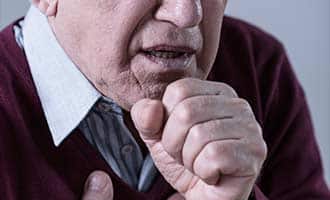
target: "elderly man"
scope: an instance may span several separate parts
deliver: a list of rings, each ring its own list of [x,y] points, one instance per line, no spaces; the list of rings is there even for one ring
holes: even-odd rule
[[[24,19],[18,20],[0,33],[0,111],[0,186],[1,199],[85,199],[153,199],[222,200],[273,199],[282,200],[305,199],[325,200],[330,198],[329,191],[324,180],[318,149],[314,137],[310,118],[303,91],[294,74],[281,44],[270,36],[256,28],[241,21],[224,16],[226,0],[34,0],[33,5]]]

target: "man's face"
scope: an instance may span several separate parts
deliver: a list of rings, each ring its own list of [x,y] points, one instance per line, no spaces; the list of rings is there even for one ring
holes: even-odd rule
[[[58,0],[57,14],[54,18],[49,19],[58,40],[67,53],[85,75],[101,93],[113,99],[128,111],[134,103],[143,98],[161,98],[166,86],[171,82],[184,77],[194,77],[202,79],[206,78],[214,61],[218,47],[222,20],[225,6],[225,0]]]

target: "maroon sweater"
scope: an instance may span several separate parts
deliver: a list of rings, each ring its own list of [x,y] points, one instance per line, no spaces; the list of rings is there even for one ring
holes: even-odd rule
[[[264,138],[269,148],[268,157],[254,189],[256,199],[261,200],[271,199],[282,200],[310,199],[319,200],[330,199],[329,191],[324,180],[320,157],[303,91],[293,72],[282,45],[273,38],[256,28],[241,21],[226,17],[224,23],[219,54],[209,78],[210,80],[224,82],[232,86],[242,98],[246,99],[250,102],[255,114],[263,129]],[[12,24],[0,33],[0,199],[8,200],[21,199],[43,199],[53,200],[80,199],[86,177],[94,170],[103,170],[110,174],[113,181],[116,200],[125,199],[165,199],[174,191],[160,176],[148,193],[141,193],[132,189],[117,177],[101,156],[86,140],[77,128],[58,148],[54,146],[29,69],[24,53],[16,44]]]

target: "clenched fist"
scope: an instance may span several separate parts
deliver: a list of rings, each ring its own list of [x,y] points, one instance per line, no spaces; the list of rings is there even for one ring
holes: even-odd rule
[[[233,89],[226,84],[187,78],[172,83],[167,87],[162,100],[142,99],[133,106],[131,112],[133,121],[141,137],[146,144],[157,167],[166,180],[187,200],[201,199],[212,200],[247,200],[266,156],[267,149],[262,136],[262,131],[254,116],[253,112],[247,101],[239,98]]]

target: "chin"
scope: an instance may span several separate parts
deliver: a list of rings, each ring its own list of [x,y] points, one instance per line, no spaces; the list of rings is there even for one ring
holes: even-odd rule
[[[125,91],[119,92],[122,94],[109,94],[105,95],[112,99],[121,107],[126,111],[130,111],[133,105],[139,101],[146,98],[150,99],[161,100],[163,96],[167,86],[170,83],[157,83],[159,84],[147,85],[143,85],[137,89],[127,92],[129,91],[123,92]]]
[[[118,78],[114,81],[109,82],[103,89],[104,95],[112,99],[120,106],[125,110],[129,111],[136,102],[145,98],[158,100],[162,101],[161,100],[168,85],[175,81],[186,77],[190,77],[190,74],[185,72],[184,70],[169,70],[171,71],[160,72],[156,73],[150,72],[139,73],[138,79],[134,76],[125,76]]]
[[[167,86],[168,86],[169,83],[161,83],[163,84],[158,84],[150,88],[148,88],[148,90],[144,93],[146,94],[146,98],[158,100],[161,100],[163,96]]]

